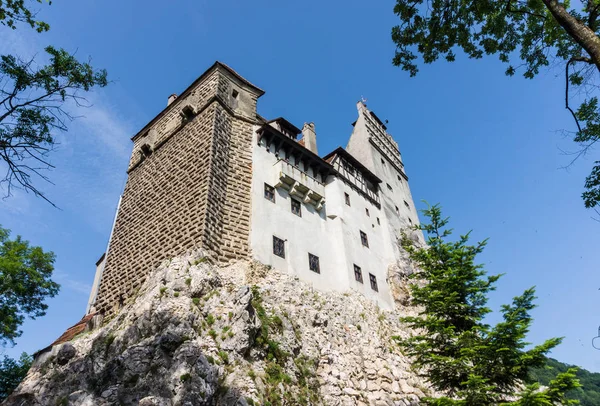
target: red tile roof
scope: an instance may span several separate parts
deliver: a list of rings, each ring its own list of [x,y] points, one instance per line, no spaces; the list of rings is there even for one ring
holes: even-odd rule
[[[48,346],[38,351],[34,355],[34,357],[41,353],[45,352],[50,349],[54,346],[60,344],[70,341],[76,336],[84,331],[88,322],[98,313],[93,313],[86,315],[77,323],[69,328],[58,338],[54,342]]]

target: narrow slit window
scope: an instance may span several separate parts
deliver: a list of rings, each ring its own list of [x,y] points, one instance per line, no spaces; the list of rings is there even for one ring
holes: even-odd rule
[[[365,208],[366,215],[369,217],[370,217],[369,209],[367,208]]]
[[[354,265],[354,272],[355,280],[359,282],[359,283],[363,283],[363,279],[362,272],[361,268],[355,264]]]
[[[350,206],[350,197],[348,193],[344,193],[345,197],[345,204],[349,206]]]
[[[294,199],[291,199],[291,209],[292,213],[300,217],[302,217],[301,208],[301,203],[298,201]]]
[[[370,281],[371,289],[378,292],[378,286],[376,276],[370,273],[369,272],[369,277]]]
[[[265,183],[264,186],[264,198],[274,203],[275,201],[275,188]]]
[[[399,214],[399,210],[398,206],[395,206],[396,213]]]
[[[381,160],[382,165],[385,165],[385,161],[382,157]]]
[[[398,181],[402,182],[402,179],[400,175],[397,175],[397,177]]]
[[[388,190],[393,191],[393,190],[390,184],[386,184],[388,189]]]
[[[377,224],[380,225],[380,220],[377,216]]]
[[[273,236],[273,254],[274,254],[282,258],[285,258],[285,241],[275,236]]]
[[[404,205],[408,208],[410,209],[410,205],[405,201],[404,200]]]
[[[320,274],[320,270],[319,257],[310,253],[308,254],[309,264],[309,269],[314,272]]]
[[[362,245],[368,248],[369,246],[368,242],[368,238],[366,234],[362,231],[360,231],[360,234]]]

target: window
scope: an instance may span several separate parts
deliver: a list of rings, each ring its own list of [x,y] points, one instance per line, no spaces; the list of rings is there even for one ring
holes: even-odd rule
[[[412,219],[410,218],[408,218],[409,223],[412,224],[413,224]]]
[[[370,217],[370,214],[368,208],[365,208],[366,214],[366,215]]]
[[[381,160],[382,165],[385,165],[385,161],[382,157]]]
[[[309,269],[314,272],[320,274],[320,272],[319,257],[310,253],[308,254],[309,264]]]
[[[393,191],[392,187],[391,186],[391,185],[386,183],[387,187],[390,191]]]
[[[147,144],[145,144],[141,146],[141,150],[145,158],[151,155],[152,153],[151,147]]]
[[[377,216],[377,224],[380,225],[380,220]]]
[[[411,209],[410,208],[409,204],[405,201],[404,200],[404,204],[407,208]]]
[[[234,99],[238,99],[237,98],[239,94],[238,91],[234,89],[232,92],[232,96]]]
[[[278,256],[282,258],[285,258],[285,241],[275,236],[273,236],[273,253]]]
[[[399,175],[397,175],[397,177],[398,181],[402,182],[401,176]]]
[[[184,118],[184,120],[189,121],[190,121],[194,118],[195,114],[193,107],[189,105],[187,105],[182,109],[181,113]]]
[[[362,245],[368,248],[369,247],[367,235],[362,231],[360,231],[360,234]]]
[[[345,197],[345,201],[346,205],[350,206],[350,197],[348,193],[344,193]]]
[[[369,277],[370,281],[371,289],[375,291],[378,291],[378,287],[376,278],[374,274],[369,273]]]
[[[399,210],[398,206],[395,206],[395,211],[396,209],[397,214],[399,214]]]
[[[291,209],[292,213],[300,217],[302,216],[301,211],[301,203],[298,201],[294,199],[291,199]]]
[[[355,264],[354,265],[354,272],[355,280],[361,283],[363,283],[362,271],[360,267]]]
[[[265,183],[264,186],[264,198],[274,203],[275,201],[275,188]]]

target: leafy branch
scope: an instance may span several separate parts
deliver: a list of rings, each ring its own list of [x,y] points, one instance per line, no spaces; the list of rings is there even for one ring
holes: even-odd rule
[[[0,56],[0,160],[6,164],[6,172],[0,184],[6,184],[6,196],[10,196],[14,187],[21,188],[53,204],[34,183],[34,178],[38,177],[49,182],[43,171],[54,167],[47,158],[56,143],[54,131],[67,131],[67,124],[75,118],[65,109],[65,103],[72,102],[78,107],[90,106],[80,93],[89,91],[96,86],[103,87],[108,84],[106,70],[93,70],[89,61],[85,63],[80,62],[71,54],[64,50],[49,46],[44,49],[50,58],[48,64],[38,68],[34,59],[24,61],[12,55]]]

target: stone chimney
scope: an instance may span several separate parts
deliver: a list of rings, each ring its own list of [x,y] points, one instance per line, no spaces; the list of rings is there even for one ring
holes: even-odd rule
[[[304,146],[313,153],[318,154],[317,149],[316,136],[315,127],[314,123],[304,123],[302,131]]]
[[[177,94],[171,94],[168,98],[168,102],[167,106],[168,106],[178,98]]]

